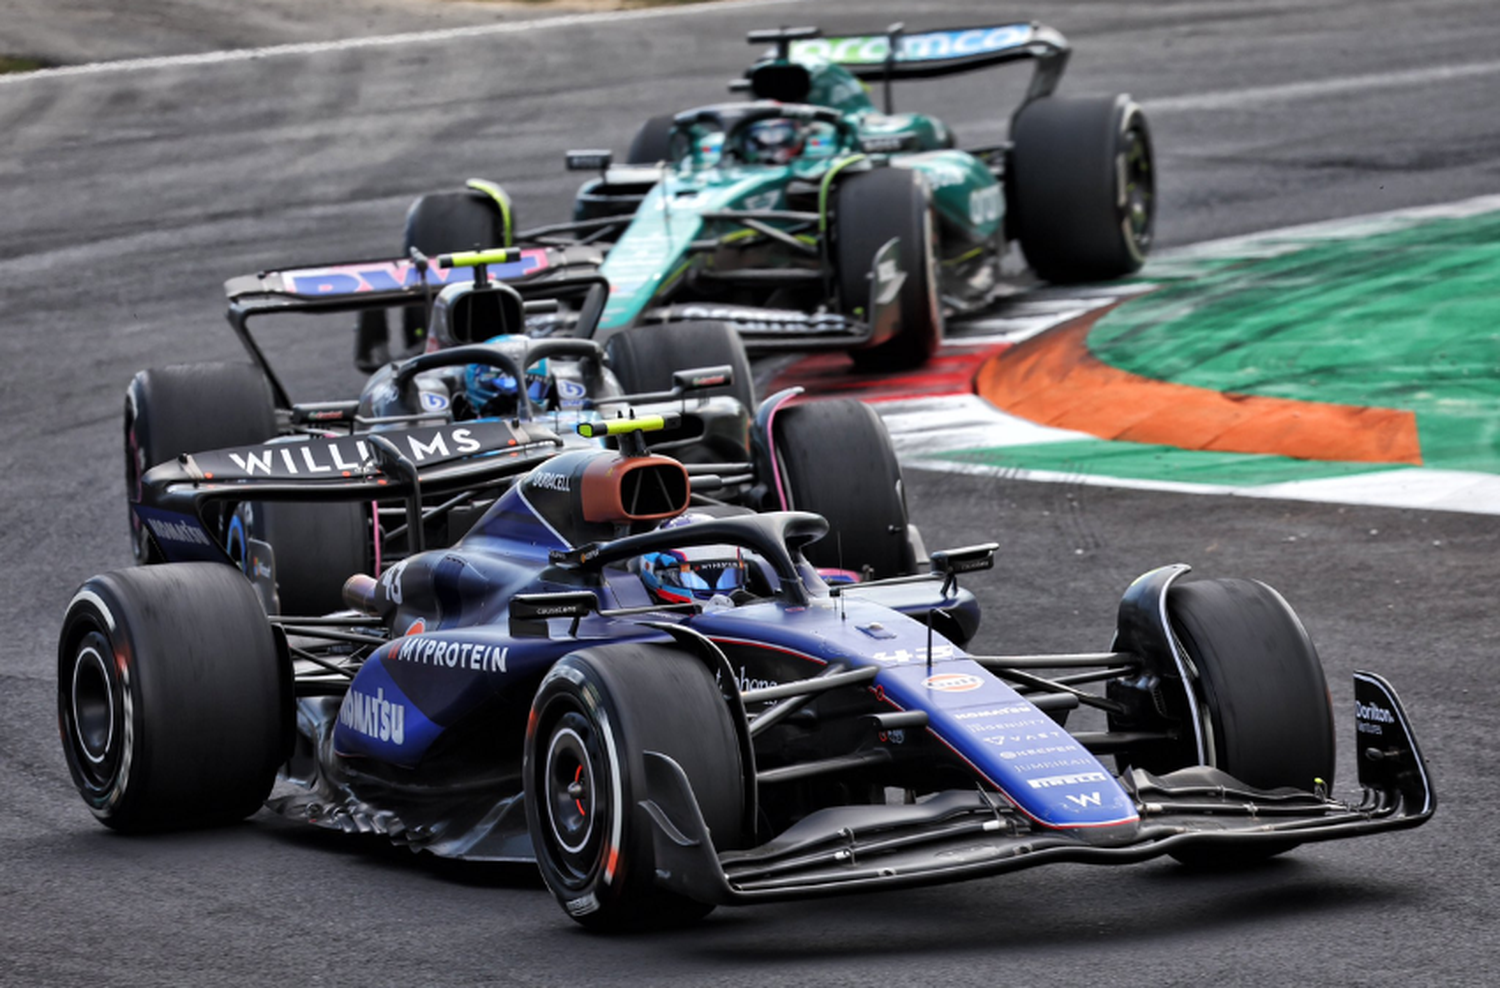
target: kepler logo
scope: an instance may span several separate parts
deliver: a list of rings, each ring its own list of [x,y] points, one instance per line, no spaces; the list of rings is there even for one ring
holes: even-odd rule
[[[159,539],[171,542],[208,546],[213,544],[205,533],[198,527],[186,522],[176,522],[146,519],[153,534]]]
[[[349,691],[340,710],[339,720],[342,725],[369,738],[401,745],[404,741],[405,706],[401,703],[385,700],[383,687],[374,696],[355,690]]]

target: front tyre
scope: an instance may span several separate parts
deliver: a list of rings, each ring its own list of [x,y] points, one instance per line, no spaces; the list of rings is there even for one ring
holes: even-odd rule
[[[1325,676],[1315,648],[1297,615],[1276,591],[1263,583],[1240,579],[1214,579],[1174,585],[1167,595],[1167,611],[1172,629],[1197,675],[1185,688],[1193,690],[1211,764],[1245,784],[1263,790],[1287,787],[1305,791],[1333,787],[1336,752],[1333,714]],[[1172,852],[1179,861],[1198,867],[1242,866],[1289,850],[1298,844],[1291,840],[1250,846],[1204,845]],[[1155,773],[1163,773],[1197,763],[1190,722],[1180,746],[1125,761]],[[1185,705],[1178,712],[1187,721]]]
[[[1130,274],[1141,268],[1154,237],[1155,173],[1150,133],[1143,110],[1125,95],[1111,97],[1042,98],[1025,105],[1015,120],[1008,182],[1013,221],[1012,230],[1030,267],[1040,278],[1057,283],[1112,279]]]
[[[276,592],[277,614],[314,617],[344,608],[342,589],[350,575],[373,572],[373,531],[370,519],[371,505],[359,502],[246,502],[238,505],[228,524],[226,546],[229,556],[255,581],[252,540],[266,543],[272,548],[272,575]]]
[[[88,580],[70,602],[58,644],[58,709],[61,740],[75,787],[98,819],[110,828],[130,833],[231,823],[254,813],[270,792],[278,768],[289,752],[292,711],[290,679],[255,591],[237,570],[218,563],[178,563],[112,572]]]
[[[674,114],[666,114],[651,117],[642,125],[633,138],[626,154],[625,163],[637,165],[653,165],[671,159],[670,139],[675,120]]]
[[[896,304],[900,326],[892,337],[851,353],[857,367],[864,370],[895,370],[919,367],[933,354],[942,340],[943,326],[930,196],[921,174],[908,169],[889,167],[848,175],[839,182],[835,203],[833,253],[843,311],[873,321],[872,274],[877,254],[891,239],[898,239],[903,279]]]
[[[514,218],[503,194],[499,200],[475,188],[424,194],[414,201],[407,214],[402,245],[403,256],[409,256],[413,247],[432,259],[444,253],[511,246]],[[402,310],[403,336],[406,351],[415,351],[426,343],[428,314],[423,306],[408,306]]]
[[[875,580],[914,573],[916,556],[909,536],[908,515],[900,467],[884,425],[872,408],[856,400],[836,399],[794,405],[778,409],[771,429],[781,502],[770,507],[819,513],[829,520],[830,534],[802,549],[814,566],[867,572]]]
[[[675,371],[711,366],[729,365],[734,378],[729,385],[695,392],[695,396],[727,395],[736,399],[750,412],[756,408],[754,377],[743,341],[732,323],[702,320],[647,325],[618,331],[607,342],[609,364],[626,394],[665,391],[671,389]]]
[[[549,671],[534,700],[525,743],[523,769],[527,821],[542,877],[569,916],[585,927],[598,930],[657,928],[686,924],[704,916],[713,908],[657,886],[651,820],[638,803],[646,798],[644,752],[660,752],[676,760],[686,772],[717,850],[738,847],[744,806],[743,769],[730,713],[713,676],[699,659],[659,644],[618,644],[582,650],[563,658]]]

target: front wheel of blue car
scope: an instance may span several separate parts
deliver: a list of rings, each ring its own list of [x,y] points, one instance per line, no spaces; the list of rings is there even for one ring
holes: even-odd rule
[[[1187,659],[1188,681],[1180,683],[1181,694],[1162,696],[1182,735],[1176,743],[1120,756],[1121,768],[1134,767],[1158,774],[1205,763],[1256,789],[1332,790],[1336,758],[1333,715],[1325,675],[1314,645],[1299,618],[1277,591],[1255,580],[1209,579],[1176,584],[1167,592],[1166,609],[1172,631]],[[1235,867],[1256,862],[1296,847],[1296,840],[1242,844],[1193,844],[1173,852],[1173,857],[1193,867]]]
[[[542,877],[569,916],[585,927],[598,930],[661,928],[694,922],[713,908],[657,886],[651,819],[639,803],[646,798],[644,756],[647,751],[670,755],[685,771],[717,850],[738,847],[744,803],[743,771],[731,715],[712,674],[699,659],[659,644],[615,644],[573,652],[551,668],[534,699],[525,743],[523,769],[527,822]]]

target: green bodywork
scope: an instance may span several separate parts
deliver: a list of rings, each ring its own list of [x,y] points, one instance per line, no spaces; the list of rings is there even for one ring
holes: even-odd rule
[[[832,187],[849,174],[887,165],[920,172],[932,196],[941,259],[962,258],[987,243],[999,244],[1004,217],[1004,197],[997,179],[985,163],[967,152],[951,149],[951,133],[938,119],[918,114],[882,114],[870,100],[865,85],[840,66],[817,58],[798,59],[812,81],[806,103],[838,110],[848,125],[842,129],[829,126],[817,142],[809,141],[801,156],[788,164],[746,163],[725,152],[725,135],[713,133],[696,124],[677,128],[673,158],[662,177],[644,197],[627,228],[610,249],[602,271],[613,288],[598,328],[608,330],[631,326],[695,265],[713,266],[717,252],[705,248],[705,241],[729,244],[753,234],[734,219],[704,219],[704,214],[733,210],[788,210],[788,187],[820,189],[818,226],[810,231],[794,221],[770,220],[766,222],[816,245],[818,232],[827,228],[827,211],[836,199]],[[758,257],[758,266],[821,267],[823,258],[785,249],[784,256]]]

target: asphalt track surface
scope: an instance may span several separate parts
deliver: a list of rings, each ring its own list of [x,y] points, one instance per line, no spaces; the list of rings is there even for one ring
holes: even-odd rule
[[[625,145],[638,122],[656,112],[714,100],[745,57],[744,30],[785,21],[854,28],[905,19],[913,27],[985,22],[990,3],[831,2],[717,10],[402,44],[0,82],[0,356],[3,483],[0,678],[0,984],[798,984],[1492,984],[1499,957],[1492,759],[1500,519],[1479,516],[1211,498],[911,472],[912,510],[932,547],[999,538],[1003,564],[970,582],[988,609],[979,649],[1092,650],[1108,644],[1117,594],[1141,570],[1181,559],[1210,574],[1256,576],[1283,590],[1319,643],[1340,717],[1347,719],[1352,668],[1380,670],[1401,689],[1436,777],[1441,806],[1432,824],[1413,832],[1305,849],[1258,871],[1205,877],[1162,862],[1113,869],[1063,865],[958,887],[718,913],[695,931],[624,939],[592,937],[571,926],[526,868],[477,873],[286,825],[264,813],[228,831],[124,840],[97,826],[71,789],[55,735],[53,641],[67,597],[89,574],[128,563],[120,465],[120,395],[137,367],[238,355],[221,319],[221,280],[276,264],[378,254],[393,248],[411,196],[479,174],[504,180],[529,220],[560,216],[574,183],[559,167],[564,146]],[[1349,3],[1058,3],[1029,12],[1063,29],[1077,46],[1065,91],[1132,91],[1151,111],[1160,162],[1164,245],[1490,193],[1500,184],[1500,132],[1493,127],[1500,33],[1491,2]],[[983,78],[914,87],[905,105],[940,107],[967,142],[998,138],[1011,103]],[[347,333],[286,342],[294,395],[353,392]],[[356,32],[421,30],[420,18],[398,11]],[[341,36],[337,17],[307,27],[321,41]],[[1345,745],[1339,771],[1351,785],[1354,765]]]

